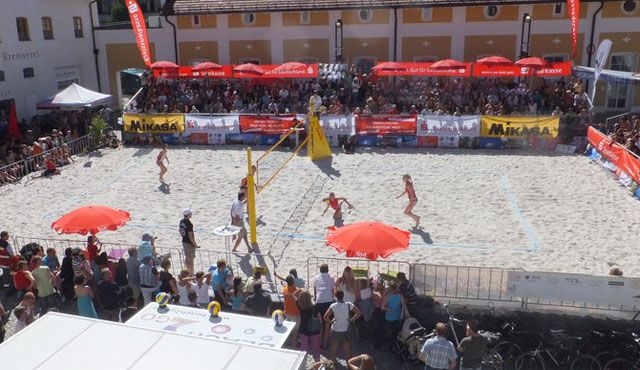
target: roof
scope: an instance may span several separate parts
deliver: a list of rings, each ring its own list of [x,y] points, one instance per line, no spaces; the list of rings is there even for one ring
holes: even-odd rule
[[[273,12],[325,10],[343,10],[368,8],[400,8],[423,7],[448,7],[469,6],[534,4],[543,3],[554,3],[558,1],[541,0],[432,0],[168,0],[163,9],[163,15],[217,14],[253,12]],[[594,2],[597,0],[583,0],[583,2]]]
[[[4,369],[95,370],[197,369],[218,370],[243,370],[257,368],[268,370],[298,370],[303,368],[306,354],[302,352],[210,338],[192,336],[171,332],[171,328],[184,326],[183,322],[173,323],[165,322],[168,328],[163,331],[133,327],[124,324],[57,313],[49,312],[16,334],[0,345],[0,355]],[[256,361],[260,361],[260,367],[255,367]],[[33,350],[35,344],[38,350]]]

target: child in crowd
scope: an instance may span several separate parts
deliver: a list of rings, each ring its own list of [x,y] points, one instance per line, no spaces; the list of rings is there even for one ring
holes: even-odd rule
[[[46,251],[46,255],[43,259],[43,265],[45,265],[55,274],[57,273],[60,268],[60,262],[56,254],[56,252],[55,248],[49,247]]]
[[[245,295],[243,289],[242,277],[235,277],[233,280],[233,287],[229,299],[231,306],[232,311],[246,311],[246,308],[243,303],[245,298]]]

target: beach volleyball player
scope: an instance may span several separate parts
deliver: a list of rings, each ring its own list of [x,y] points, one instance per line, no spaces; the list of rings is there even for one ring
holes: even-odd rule
[[[167,155],[168,148],[167,144],[163,144],[160,152],[157,157],[156,162],[157,166],[160,168],[159,179],[161,183],[164,183],[164,179],[163,177],[166,173],[167,172],[167,168],[164,164],[165,159],[167,163],[168,166],[169,162]]]
[[[409,199],[409,203],[405,209],[403,213],[412,218],[415,222],[415,227],[418,227],[420,224],[420,217],[412,212],[414,207],[417,205],[418,201],[413,184],[412,180],[410,175],[406,174],[402,176],[405,184],[405,190],[399,195],[395,198],[400,198],[406,193]]]
[[[334,222],[334,226],[337,227],[343,226],[343,222],[342,211],[341,207],[342,203],[346,203],[351,210],[353,207],[346,198],[342,197],[336,197],[334,193],[330,192],[328,198],[324,198],[323,201],[327,202],[327,206],[322,214],[324,216],[330,207],[335,210],[333,216]]]

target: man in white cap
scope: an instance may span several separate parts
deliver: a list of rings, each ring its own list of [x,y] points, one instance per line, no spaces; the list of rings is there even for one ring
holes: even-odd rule
[[[183,210],[183,218],[179,224],[179,228],[180,234],[182,238],[182,243],[185,256],[185,265],[191,277],[194,273],[194,268],[195,248],[199,248],[195,240],[194,233],[193,225],[190,220],[192,216],[192,210],[187,208]]]

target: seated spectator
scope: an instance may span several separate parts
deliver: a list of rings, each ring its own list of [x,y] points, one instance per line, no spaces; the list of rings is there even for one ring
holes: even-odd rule
[[[57,164],[54,158],[50,155],[46,155],[45,158],[45,163],[46,169],[43,171],[42,176],[46,176],[59,175],[61,174],[61,171],[57,168]]]
[[[214,294],[214,300],[218,301],[222,306],[228,305],[227,296],[227,282],[229,278],[233,276],[233,274],[226,264],[226,260],[221,259],[217,261],[216,266],[210,266],[208,274],[212,290]]]
[[[204,272],[197,272],[195,276],[188,279],[191,283],[191,290],[197,294],[197,303],[204,307],[210,302],[211,298],[209,291],[211,286],[205,282],[206,278]]]
[[[356,140],[355,136],[349,136],[345,141],[342,147],[344,152],[347,154],[353,154],[355,153],[356,145]]]
[[[262,283],[255,283],[253,287],[253,293],[246,298],[244,303],[249,310],[253,315],[260,316],[269,316],[271,309],[272,301],[270,295],[262,290]]]
[[[198,297],[196,292],[192,291],[189,291],[187,294],[187,299],[188,303],[184,306],[190,307],[199,308],[201,308],[197,301]]]
[[[19,306],[15,308],[13,312],[16,319],[14,334],[19,332],[23,329],[28,325],[30,324],[29,319],[26,308],[21,306]]]
[[[254,276],[249,277],[245,283],[244,286],[244,291],[245,295],[249,295],[253,293],[253,287],[255,283],[262,282],[262,270],[260,269],[255,269],[253,275]]]
[[[181,270],[177,280],[176,286],[178,295],[178,303],[184,306],[188,306],[190,303],[188,296],[191,291],[191,285],[189,281],[189,276],[188,270]],[[197,292],[196,294],[196,302],[197,300]]]
[[[248,309],[244,306],[245,294],[243,288],[243,283],[241,277],[235,277],[233,280],[233,287],[229,295],[229,300],[231,304],[231,309],[234,311],[245,311]]]

